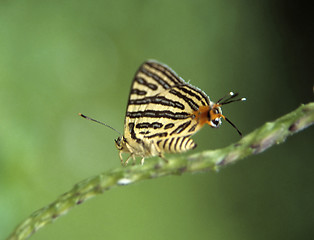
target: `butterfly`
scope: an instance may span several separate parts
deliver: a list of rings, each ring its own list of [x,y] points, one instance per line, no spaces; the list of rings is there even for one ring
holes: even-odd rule
[[[233,102],[247,100],[244,98],[236,98],[239,94],[231,92],[216,102],[212,102],[208,96],[200,89],[186,82],[174,72],[171,68],[166,65],[153,60],[150,60],[143,63],[136,73],[132,84],[127,107],[124,125],[124,134],[115,140],[115,145],[119,151],[119,155],[122,165],[126,165],[131,158],[141,157],[141,164],[144,164],[144,159],[149,157],[158,156],[166,161],[163,153],[178,153],[187,151],[196,147],[196,144],[190,137],[202,128],[206,124],[214,128],[218,128],[221,124],[221,119],[225,119],[228,122],[241,134],[234,124],[222,114],[221,106]],[[128,158],[124,161],[121,153],[129,153]]]

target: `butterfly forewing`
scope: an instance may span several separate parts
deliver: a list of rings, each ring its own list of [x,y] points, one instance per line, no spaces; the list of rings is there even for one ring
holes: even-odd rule
[[[197,145],[189,137],[201,128],[201,126],[193,114],[201,106],[210,106],[210,101],[207,95],[197,88],[187,83],[168,67],[157,62],[153,61],[146,61],[139,69],[136,74],[131,88],[126,115],[124,136],[128,143],[131,154],[143,157],[157,155],[161,156],[163,152],[182,152],[195,147]]]
[[[129,99],[129,101],[143,98],[156,95],[159,93],[176,85],[179,85],[185,83],[180,77],[178,77],[176,73],[166,66],[161,64],[154,61],[148,61],[141,65],[141,66],[138,70],[134,78],[131,88]]]

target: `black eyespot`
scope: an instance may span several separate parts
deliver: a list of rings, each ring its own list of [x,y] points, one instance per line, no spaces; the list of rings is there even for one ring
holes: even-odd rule
[[[115,144],[118,150],[122,150],[123,149],[122,142],[121,144],[122,138],[121,137],[117,137],[119,138],[115,139]]]
[[[121,143],[121,137],[117,137],[119,138],[115,139],[115,143],[118,145],[122,144]]]

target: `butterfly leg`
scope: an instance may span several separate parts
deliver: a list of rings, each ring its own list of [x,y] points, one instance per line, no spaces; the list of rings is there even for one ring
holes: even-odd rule
[[[132,165],[134,166],[136,164],[136,160],[135,155],[132,155],[132,161],[133,159]]]
[[[162,153],[159,153],[159,157],[163,160],[164,160],[165,163],[168,163],[169,162],[164,156]]]
[[[155,148],[157,151],[159,158],[162,158],[160,159],[164,160],[165,163],[168,163],[169,162],[164,156],[159,147],[155,142],[154,144]]]
[[[121,165],[123,166],[124,165],[123,162],[122,151],[119,151],[119,157],[121,161]]]
[[[123,166],[127,166],[128,163],[131,157],[133,157],[134,160],[134,155],[132,154],[130,154],[127,159],[126,159],[124,163],[123,164],[123,159],[121,163],[122,165]]]
[[[141,166],[142,164],[143,166],[144,162],[145,157],[143,157],[140,162]]]

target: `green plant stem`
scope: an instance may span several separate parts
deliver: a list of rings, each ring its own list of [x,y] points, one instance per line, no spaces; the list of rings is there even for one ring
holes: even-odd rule
[[[301,105],[298,109],[272,122],[266,123],[246,136],[236,143],[221,149],[201,152],[185,157],[177,155],[170,159],[168,164],[161,160],[156,162],[147,163],[142,166],[138,165],[118,168],[87,179],[78,183],[69,191],[60,196],[57,200],[45,207],[38,210],[32,214],[19,225],[17,227],[8,239],[12,240],[25,239],[32,235],[47,224],[52,222],[66,213],[75,206],[81,204],[90,198],[109,190],[114,187],[138,182],[142,180],[150,179],[170,175],[179,175],[185,172],[197,172],[211,170],[217,170],[223,166],[241,159],[253,154],[258,154],[272,146],[283,142],[289,136],[308,127],[314,123],[314,103],[310,103],[305,105]]]

